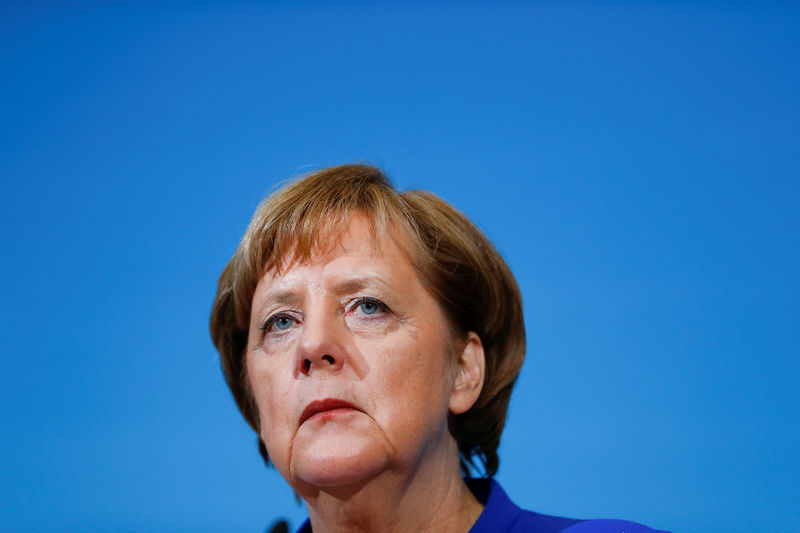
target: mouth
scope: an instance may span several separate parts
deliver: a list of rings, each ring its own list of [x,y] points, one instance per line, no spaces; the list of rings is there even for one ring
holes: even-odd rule
[[[357,408],[352,404],[343,400],[333,399],[326,399],[322,400],[317,400],[309,403],[302,413],[300,419],[300,425],[316,415],[327,413],[333,414],[334,411],[343,410],[357,410]]]

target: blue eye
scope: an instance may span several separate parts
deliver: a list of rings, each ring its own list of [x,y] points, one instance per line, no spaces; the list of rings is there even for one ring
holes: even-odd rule
[[[262,329],[265,333],[273,329],[283,331],[287,330],[291,328],[295,321],[293,318],[287,315],[278,315],[270,318],[264,325]]]
[[[379,306],[376,302],[370,301],[362,301],[359,306],[362,312],[366,315],[371,315],[379,310]]]
[[[280,330],[285,330],[290,328],[293,322],[291,318],[286,316],[278,316],[274,321],[276,328]]]

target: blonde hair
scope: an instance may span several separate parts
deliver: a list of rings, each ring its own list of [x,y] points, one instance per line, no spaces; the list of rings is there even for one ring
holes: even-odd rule
[[[259,205],[237,249],[220,276],[210,319],[211,338],[220,354],[223,374],[241,412],[252,428],[259,434],[259,418],[246,375],[245,358],[252,300],[258,282],[267,271],[304,261],[336,244],[354,214],[364,215],[372,224],[374,239],[386,238],[388,228],[403,230],[408,254],[426,289],[434,296],[453,330],[464,335],[472,330],[480,337],[485,351],[486,365],[483,389],[475,405],[463,414],[450,416],[449,428],[458,445],[462,470],[465,475],[476,469],[475,459],[482,463],[486,477],[494,476],[499,466],[498,449],[512,389],[525,356],[525,335],[520,292],[511,271],[489,240],[460,212],[433,194],[423,191],[398,192],[380,170],[371,166],[351,164],[327,168],[306,176],[277,190]],[[259,437],[259,448],[265,460],[269,464],[266,448]]]

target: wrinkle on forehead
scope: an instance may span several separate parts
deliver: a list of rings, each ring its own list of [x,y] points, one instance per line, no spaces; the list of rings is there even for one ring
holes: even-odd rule
[[[408,231],[402,224],[382,219],[377,220],[360,212],[348,216],[344,215],[338,220],[327,220],[323,225],[313,228],[304,228],[297,234],[282,233],[276,240],[262,265],[261,278],[266,274],[281,275],[298,264],[313,264],[323,261],[340,247],[346,254],[350,252],[347,246],[349,240],[352,244],[367,237],[371,242],[372,255],[378,256],[383,254],[389,246],[394,245],[415,266]],[[367,232],[359,231],[358,240],[353,237],[353,229],[365,227],[361,223],[366,223]]]

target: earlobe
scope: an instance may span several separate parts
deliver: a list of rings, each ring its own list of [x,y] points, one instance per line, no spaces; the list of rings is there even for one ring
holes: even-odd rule
[[[469,332],[457,361],[455,380],[449,403],[450,412],[454,414],[461,414],[469,410],[477,400],[480,395],[483,385],[485,369],[485,358],[483,346],[479,336],[473,332]]]

